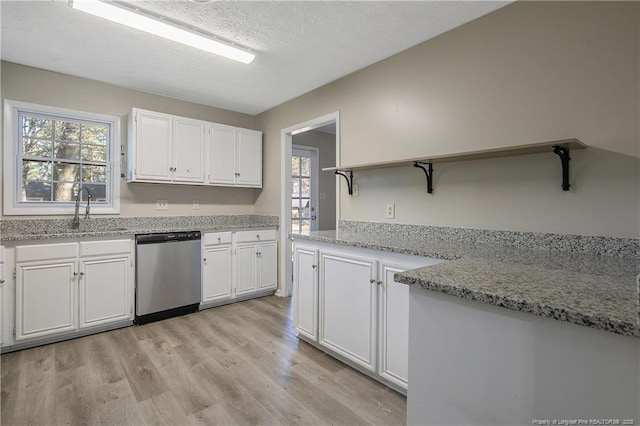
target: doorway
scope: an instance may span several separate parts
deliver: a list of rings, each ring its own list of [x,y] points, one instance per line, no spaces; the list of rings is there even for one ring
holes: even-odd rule
[[[293,172],[292,167],[293,141],[295,136],[309,131],[327,126],[335,127],[335,162],[326,167],[339,165],[340,141],[339,128],[339,112],[335,112],[281,130],[281,210],[280,237],[279,276],[280,286],[276,295],[287,297],[291,295],[292,285],[292,253],[291,244],[284,244],[290,240],[289,234],[292,230],[292,180]],[[331,173],[330,177],[333,181],[335,189],[335,205],[334,211],[335,215],[331,228],[336,229],[339,218],[339,182]],[[323,166],[318,165],[318,175],[323,174],[320,170]],[[315,214],[319,213],[321,218],[322,212],[316,207]]]

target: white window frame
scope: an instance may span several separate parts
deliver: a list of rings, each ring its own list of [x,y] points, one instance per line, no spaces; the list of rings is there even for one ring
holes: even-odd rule
[[[108,142],[107,175],[106,191],[108,203],[91,204],[91,212],[95,214],[118,214],[120,210],[120,164],[119,160],[120,144],[120,117],[91,113],[68,109],[10,100],[4,100],[4,168],[3,179],[4,183],[3,202],[3,215],[63,215],[74,214],[75,202],[54,202],[30,203],[21,201],[19,184],[21,180],[22,166],[19,156],[19,136],[20,130],[19,113],[29,113],[47,115],[84,121],[96,121],[110,125],[110,138]]]

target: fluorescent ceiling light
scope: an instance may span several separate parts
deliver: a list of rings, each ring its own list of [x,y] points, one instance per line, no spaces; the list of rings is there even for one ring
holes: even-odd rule
[[[73,8],[114,22],[190,46],[246,64],[250,63],[255,59],[255,54],[215,39],[215,36],[200,34],[185,27],[181,27],[178,23],[169,22],[166,18],[154,15],[149,12],[136,9],[128,9],[132,7],[122,3],[97,1],[98,0],[72,0],[71,4]]]

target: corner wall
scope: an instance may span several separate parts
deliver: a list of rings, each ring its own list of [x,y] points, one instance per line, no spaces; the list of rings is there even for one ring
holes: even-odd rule
[[[256,116],[256,126],[265,132],[264,187],[256,203],[256,214],[279,214],[280,197],[280,129],[340,110],[341,164],[355,164],[573,138],[580,138],[590,148],[571,152],[571,192],[562,192],[560,161],[553,153],[435,165],[434,195],[427,195],[424,174],[410,167],[354,172],[360,193],[359,197],[348,197],[344,183],[341,192],[341,219],[384,221],[384,205],[396,202],[396,222],[431,225],[625,237],[640,237],[640,81],[639,68],[640,36],[640,4],[636,2],[518,2]]]

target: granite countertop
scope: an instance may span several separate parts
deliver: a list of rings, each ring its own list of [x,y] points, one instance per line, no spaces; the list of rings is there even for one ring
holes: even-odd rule
[[[80,229],[71,229],[70,220],[62,219],[3,220],[0,237],[2,242],[35,240],[112,236],[132,236],[138,234],[170,232],[193,231],[207,232],[262,228],[272,228],[278,226],[278,218],[274,216],[242,215],[226,215],[222,216],[191,216],[161,217],[101,218],[81,219]]]
[[[519,244],[502,244],[494,240],[489,243],[479,238],[455,238],[455,232],[445,238],[432,238],[429,233],[388,232],[379,227],[368,230],[360,228],[348,230],[313,232],[309,235],[293,235],[294,239],[309,240],[442,259],[443,263],[395,274],[396,281],[459,297],[629,336],[640,337],[640,308],[638,275],[640,271],[640,259],[637,252],[637,241],[623,238],[618,242],[626,247],[616,249],[614,239],[600,240],[596,237],[560,236],[554,238],[565,246],[578,247],[573,251],[557,250],[558,244],[551,248],[530,248],[530,242],[518,237]],[[599,241],[608,246],[607,250],[618,256],[596,254],[602,249],[595,247]],[[581,245],[567,240],[581,238]],[[594,245],[590,251],[588,244]],[[460,230],[465,234],[468,230]]]

